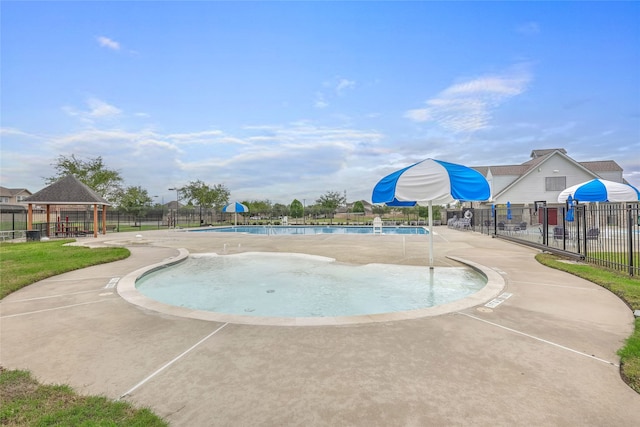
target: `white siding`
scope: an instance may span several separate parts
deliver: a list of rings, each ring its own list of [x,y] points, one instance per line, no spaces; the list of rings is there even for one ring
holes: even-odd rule
[[[546,191],[546,187],[545,182],[547,177],[566,177],[566,187],[568,187],[595,178],[592,174],[580,166],[559,155],[552,156],[526,175],[499,197],[494,203],[503,204],[509,201],[513,204],[527,204],[532,205],[534,201],[539,201],[543,200],[550,204],[557,204],[557,198],[561,190],[555,191]]]

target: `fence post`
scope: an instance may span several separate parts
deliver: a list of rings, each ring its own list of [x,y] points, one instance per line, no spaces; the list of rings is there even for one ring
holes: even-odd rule
[[[633,230],[632,205],[628,203],[627,208],[628,240],[628,255],[629,275],[632,276],[634,275],[633,248]]]
[[[542,242],[545,246],[549,246],[549,212],[548,208],[545,206],[541,208],[542,210]]]

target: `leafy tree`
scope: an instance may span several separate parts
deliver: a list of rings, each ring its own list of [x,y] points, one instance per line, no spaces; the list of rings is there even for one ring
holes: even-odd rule
[[[304,207],[302,203],[298,200],[294,199],[291,204],[289,208],[290,214],[293,218],[301,218],[304,214]]]
[[[436,220],[442,219],[441,218],[441,206],[437,205],[436,206],[432,206],[433,219]],[[428,212],[428,209],[427,210]]]
[[[343,193],[334,191],[328,191],[328,192],[320,196],[321,197],[315,201],[322,209],[325,214],[333,215],[338,207],[346,202],[346,199]]]
[[[372,212],[376,215],[383,215],[391,211],[390,207],[389,207],[385,205],[373,205],[372,210]]]
[[[357,213],[365,213],[365,209],[364,205],[362,201],[356,201],[353,206],[352,211],[352,212]]]
[[[134,216],[135,218],[135,225],[137,225],[139,218],[145,214],[147,210],[151,207],[152,199],[146,190],[139,186],[132,186],[125,189],[120,196],[120,207],[126,212]]]
[[[212,187],[199,180],[189,182],[189,184],[181,189],[183,199],[187,200],[189,205],[193,206],[194,200],[199,208],[200,220],[202,224],[202,208],[206,209],[210,209],[214,207],[221,207],[228,203],[230,193],[229,192],[224,185],[219,184]]]
[[[245,201],[241,203],[245,204],[249,209],[249,213],[254,216],[260,216],[267,217],[271,216],[272,208],[272,204],[269,200],[259,201],[253,200],[255,201]]]
[[[285,216],[289,215],[289,207],[283,204],[277,203],[273,205],[272,210],[272,214],[274,217],[278,217]]]
[[[226,205],[229,203],[230,192],[224,184],[217,184],[212,187],[212,191],[214,195],[213,198],[213,205],[216,210],[219,211]]]
[[[76,158],[74,154],[69,157],[60,155],[52,165],[57,170],[57,175],[45,179],[45,183],[48,185],[68,175],[73,175],[101,196],[111,203],[119,205],[118,197],[123,194],[122,185],[123,180],[118,171],[109,169],[104,164],[101,156],[85,160]]]

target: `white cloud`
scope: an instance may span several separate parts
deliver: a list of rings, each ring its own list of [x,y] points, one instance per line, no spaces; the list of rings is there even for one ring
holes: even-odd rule
[[[329,100],[334,98],[343,96],[348,89],[353,89],[357,85],[355,81],[342,78],[337,78],[332,80],[323,82],[322,86],[326,88],[326,92],[316,91],[314,105],[316,108],[323,109],[330,105]]]
[[[409,119],[416,122],[434,122],[450,132],[471,132],[489,127],[492,112],[507,100],[524,92],[531,78],[528,73],[519,68],[502,75],[484,76],[458,83],[451,86],[425,102],[426,107],[408,110],[404,116]]]
[[[339,96],[343,95],[344,91],[347,89],[353,88],[355,85],[355,81],[347,80],[349,79],[340,78],[337,83],[335,87],[336,92]]]
[[[90,109],[88,112],[89,117],[98,118],[114,116],[121,114],[121,110],[114,106],[107,103],[96,98],[90,98],[87,102]]]
[[[63,107],[63,109],[69,116],[77,117],[86,122],[92,123],[97,119],[106,119],[121,116],[122,110],[97,98],[92,97],[86,100],[86,102],[88,109],[83,110],[79,110],[73,107],[67,106]]]
[[[120,44],[117,42],[107,37],[103,36],[98,36],[97,40],[100,46],[113,50],[117,50],[116,51],[120,50]]]
[[[324,93],[318,92],[315,99],[314,105],[316,108],[323,109],[329,106],[329,104],[325,99]]]

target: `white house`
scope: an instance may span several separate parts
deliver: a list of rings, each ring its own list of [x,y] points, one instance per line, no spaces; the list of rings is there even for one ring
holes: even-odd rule
[[[597,178],[624,183],[622,168],[613,160],[578,162],[568,156],[566,150],[561,148],[554,149],[543,149],[533,150],[530,155],[531,159],[519,165],[504,165],[472,167],[485,176],[490,185],[492,199],[483,205],[494,204],[498,205],[510,202],[512,206],[534,206],[536,202],[544,202],[548,205],[556,204],[559,193],[567,187]]]

